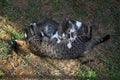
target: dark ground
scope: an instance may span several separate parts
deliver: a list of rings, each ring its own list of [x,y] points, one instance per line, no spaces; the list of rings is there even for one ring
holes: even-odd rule
[[[17,80],[15,79],[22,80],[29,80],[54,79],[68,79],[74,80],[72,79],[85,80],[118,80],[120,76],[120,50],[119,52],[120,46],[120,31],[120,3],[115,0],[65,0],[33,0],[1,0],[0,3],[0,57],[0,75],[1,79],[10,80]],[[20,39],[23,35],[22,28],[24,28],[28,26],[31,22],[38,22],[45,17],[52,18],[52,19],[58,21],[56,22],[62,23],[67,17],[71,19],[78,20],[83,22],[87,25],[89,21],[94,21],[92,22],[93,28],[93,39],[101,37],[105,35],[105,34],[109,34],[111,35],[111,39],[103,44],[102,44],[98,46],[89,54],[84,57],[78,58],[80,59],[61,60],[42,57],[36,56],[34,54],[30,53],[25,53],[21,51],[17,53],[15,53],[11,46],[12,43],[11,40]]]

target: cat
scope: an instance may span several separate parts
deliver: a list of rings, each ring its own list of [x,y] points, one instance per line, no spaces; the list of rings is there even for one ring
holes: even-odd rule
[[[61,41],[61,36],[59,34],[59,29],[58,31],[59,25],[56,21],[55,21],[51,19],[44,19],[44,20],[38,23],[31,23],[30,26],[30,30],[32,35],[38,34],[42,36],[43,37],[48,37],[52,42],[52,39],[56,38],[57,39],[57,43],[60,43]]]
[[[64,31],[62,35],[62,36],[65,40],[67,36],[69,39],[67,46],[69,48],[73,47],[72,46],[71,44],[77,37],[77,33],[80,28],[81,30],[82,25],[82,22],[73,20],[68,20],[66,23],[66,25]]]

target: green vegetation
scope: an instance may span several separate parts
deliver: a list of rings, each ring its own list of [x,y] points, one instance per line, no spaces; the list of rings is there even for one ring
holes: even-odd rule
[[[8,48],[7,45],[6,46],[4,41],[0,41],[0,51],[6,54],[7,54],[9,50],[9,46]]]
[[[87,79],[89,80],[90,78],[90,80],[95,79],[96,75],[96,72],[91,70],[86,70],[88,71],[80,71],[76,72],[76,73],[78,80]]]
[[[12,41],[16,39],[21,38],[23,36],[23,32],[21,31],[20,33],[20,30],[16,30],[18,29],[13,27],[16,26],[9,21],[8,22],[8,18],[4,17],[6,18],[2,18],[0,24],[0,57],[6,56],[6,58],[9,52],[10,50],[11,52]]]
[[[23,32],[12,32],[12,39],[18,39],[23,36]]]
[[[5,76],[5,72],[4,74],[1,70],[0,73],[0,77],[4,77]]]

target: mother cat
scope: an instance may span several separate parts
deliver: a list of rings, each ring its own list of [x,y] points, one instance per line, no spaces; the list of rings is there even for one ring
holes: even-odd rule
[[[66,38],[68,39],[64,39],[58,44],[56,39],[51,40],[53,41],[47,40],[47,41],[43,39],[43,37],[38,34],[32,35],[30,34],[32,34],[29,30],[30,28],[27,29],[26,32],[27,39],[25,41],[26,44],[32,53],[33,53],[40,56],[45,56],[49,57],[54,58],[64,59],[77,58],[84,55],[88,53],[97,45],[101,43],[102,43],[110,38],[110,35],[107,35],[102,38],[97,39],[95,40],[91,40],[91,36],[92,30],[91,26],[86,26],[86,25],[82,23],[81,28],[82,29],[77,30],[77,32],[78,34],[76,39],[71,43],[72,47],[70,48],[69,49],[66,45],[68,44],[68,40],[70,39]],[[19,41],[17,40],[14,41],[16,42],[14,43],[19,44]],[[75,25],[75,23],[71,24],[74,25]],[[49,22],[48,22],[49,24],[51,23]],[[68,27],[70,26],[65,26]]]

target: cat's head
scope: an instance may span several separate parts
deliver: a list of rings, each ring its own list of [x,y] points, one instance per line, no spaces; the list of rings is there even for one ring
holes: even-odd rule
[[[82,26],[82,22],[73,20],[68,20],[67,19],[66,24],[67,25],[63,26],[63,33],[62,37],[69,37],[70,35],[74,36],[75,32],[76,34],[78,29],[79,30]]]
[[[31,23],[29,26],[23,29],[24,33],[24,39],[27,39],[31,36],[35,35],[34,27],[35,23]]]
[[[29,50],[28,46],[29,48],[29,44],[27,44],[25,40],[19,39],[13,41],[14,44],[13,45],[16,52],[21,51],[19,50],[26,52],[30,51]]]
[[[31,30],[30,32],[29,28],[25,29],[24,30],[24,36],[20,39],[18,39],[13,41],[13,45],[12,45],[14,49],[16,52],[20,51],[29,52],[30,50],[29,51],[30,43],[28,41],[32,38],[36,37],[37,36],[38,36],[38,38],[41,42],[43,38],[43,37],[38,35],[32,35]],[[33,41],[35,40],[34,38]]]
[[[73,28],[75,28],[75,30],[79,30],[82,26],[82,22],[73,20],[68,20],[66,23],[66,28],[68,29],[65,29],[69,31]]]

